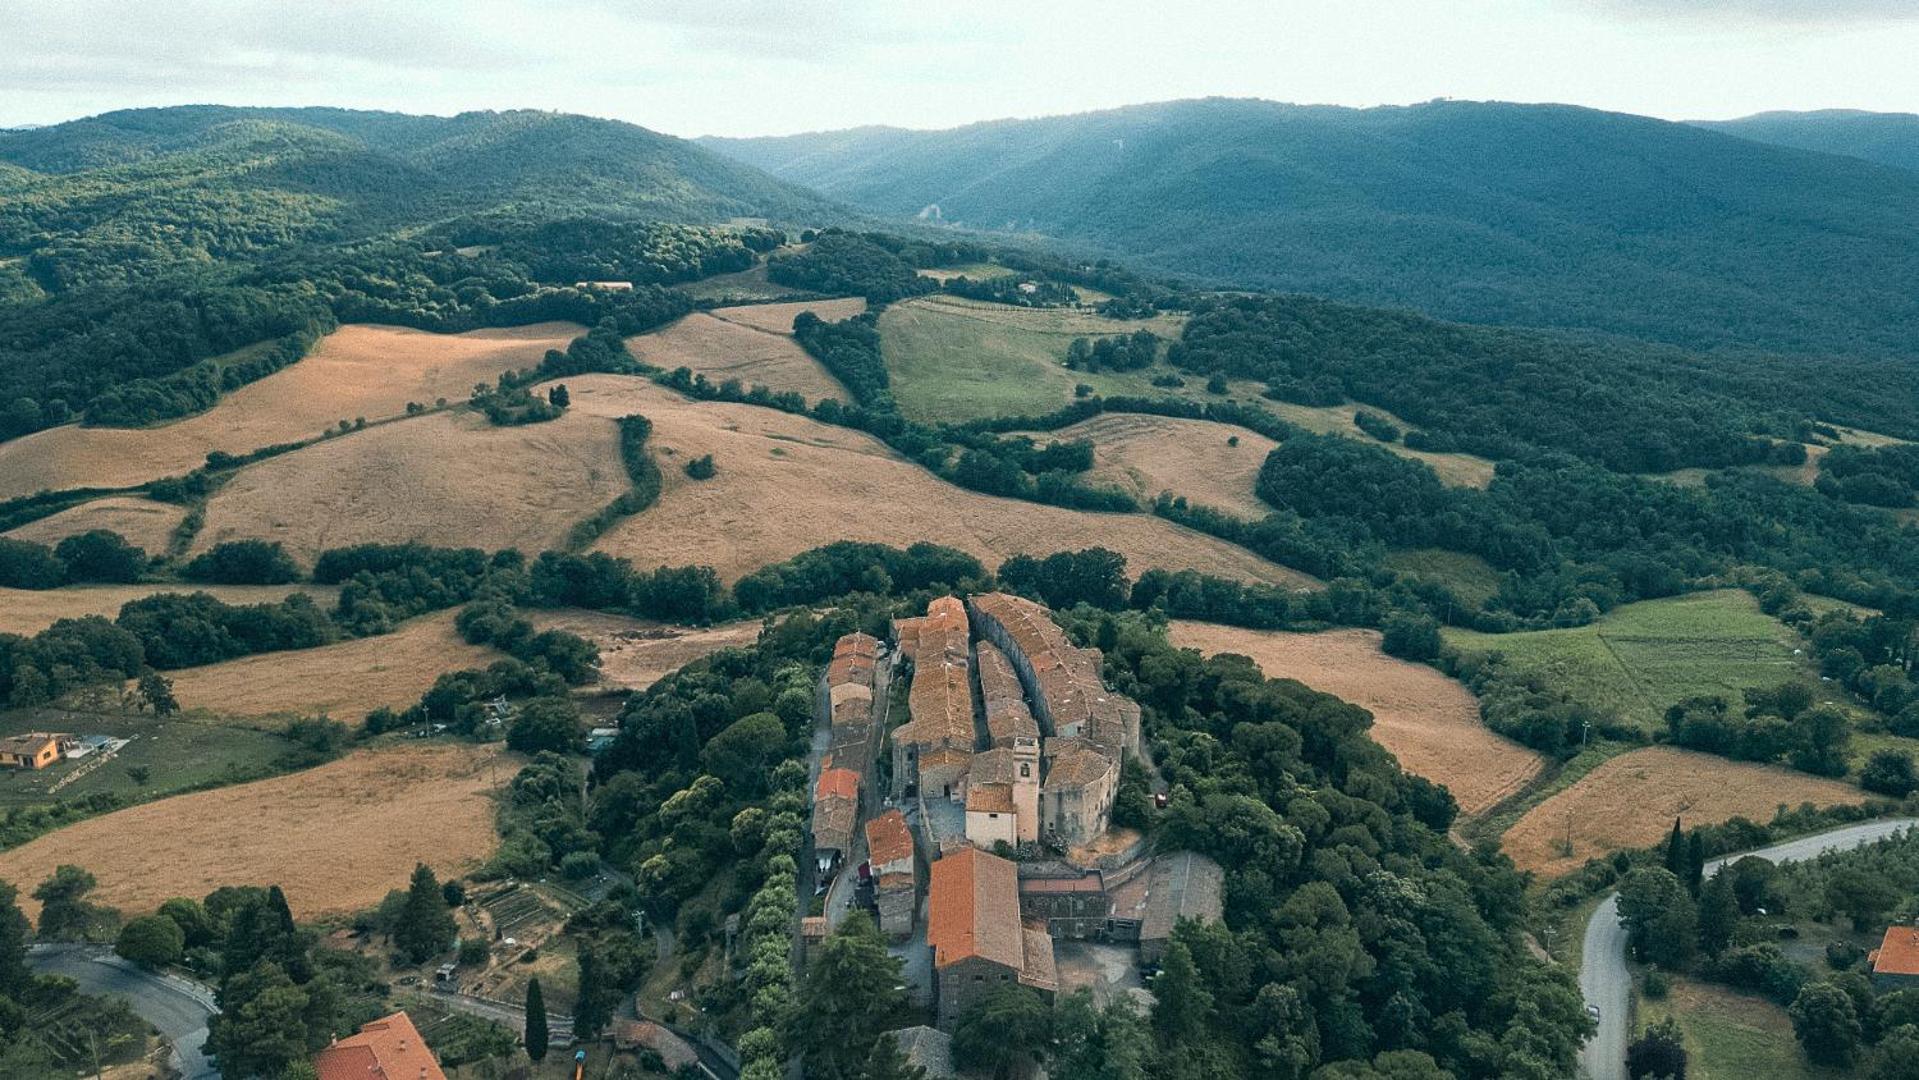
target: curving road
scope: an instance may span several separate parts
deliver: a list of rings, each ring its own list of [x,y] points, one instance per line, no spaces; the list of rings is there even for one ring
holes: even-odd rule
[[[220,1075],[204,1054],[208,1018],[218,1012],[211,988],[176,977],[147,972],[103,947],[73,944],[37,944],[30,947],[27,962],[36,973],[59,975],[74,979],[83,993],[123,997],[135,1011],[173,1044],[173,1064],[185,1080],[214,1080]]]
[[[1624,1061],[1629,1037],[1627,1020],[1630,1009],[1631,974],[1626,961],[1627,935],[1617,916],[1617,893],[1609,894],[1592,915],[1584,932],[1579,985],[1586,1002],[1602,1010],[1597,1033],[1581,1050],[1580,1071],[1591,1080],[1627,1080]],[[1848,849],[1872,842],[1919,824],[1919,818],[1891,818],[1842,827],[1763,848],[1708,860],[1705,869],[1707,877],[1728,863],[1753,854],[1777,863],[1809,859],[1827,851]]]

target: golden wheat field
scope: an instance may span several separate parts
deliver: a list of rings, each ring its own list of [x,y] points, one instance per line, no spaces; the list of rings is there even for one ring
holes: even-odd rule
[[[745,388],[761,384],[776,392],[797,392],[810,402],[826,398],[848,400],[843,386],[791,338],[789,316],[783,329],[766,329],[697,311],[660,330],[626,339],[628,350],[641,362],[668,370],[684,367],[717,383],[736,379]]]
[[[276,444],[311,439],[342,420],[375,419],[403,414],[408,401],[430,406],[438,397],[464,401],[476,382],[491,381],[504,370],[534,366],[548,348],[561,348],[582,330],[576,324],[554,322],[446,335],[392,326],[346,325],[324,338],[305,359],[229,394],[208,412],[147,429],[92,428],[68,425],[0,444],[0,500],[48,489],[129,486],[184,473],[202,464],[209,450],[238,454]]]
[[[1023,433],[1039,442],[1090,440],[1095,445],[1095,466],[1084,478],[1090,482],[1118,487],[1145,504],[1164,491],[1187,497],[1191,502],[1249,516],[1262,516],[1270,510],[1254,493],[1260,466],[1277,443],[1250,430],[1210,421],[1110,412],[1056,431]]]
[[[294,718],[322,714],[350,724],[359,723],[371,709],[383,706],[401,709],[416,702],[442,672],[485,666],[503,655],[489,647],[467,644],[453,627],[454,611],[449,610],[410,620],[386,635],[348,640],[314,648],[259,654],[219,663],[169,672],[175,695],[184,709],[202,709],[225,716]]]
[[[868,307],[864,297],[839,298],[763,304],[751,304],[711,309],[710,314],[721,320],[771,332],[790,335],[795,317],[803,312],[810,311],[824,321],[835,322],[863,314]]]
[[[498,845],[492,792],[511,778],[518,767],[495,748],[447,744],[415,745],[362,750],[311,770],[256,782],[161,800],[70,825],[0,855],[0,877],[20,888],[22,907],[36,915],[38,906],[27,894],[61,864],[77,864],[95,875],[100,885],[89,899],[134,915],[146,913],[173,896],[201,897],[219,886],[280,884],[296,917],[354,912],[377,904],[389,889],[403,888],[416,862],[427,862],[443,879],[460,875],[488,856]]]
[[[1039,555],[1100,545],[1125,555],[1132,573],[1154,567],[1197,570],[1237,579],[1310,588],[1315,580],[1239,548],[1145,514],[1096,514],[983,495],[946,483],[862,433],[760,408],[688,400],[644,380],[613,375],[570,379],[575,410],[613,416],[639,411],[654,421],[652,445],[666,478],[663,493],[655,507],[615,525],[595,546],[642,565],[710,564],[728,580],[819,545],[842,539],[904,545],[924,539],[966,550],[992,565],[1017,552]],[[705,482],[687,479],[679,464],[704,454],[713,454],[719,472]]]
[[[762,624],[757,620],[747,620],[707,627],[682,627],[582,609],[528,611],[527,615],[540,630],[559,629],[580,635],[599,647],[602,661],[598,685],[640,691],[686,664],[724,648],[750,646],[757,640]]]
[[[1667,834],[1677,817],[1685,828],[1722,822],[1739,815],[1758,822],[1770,821],[1780,805],[1793,806],[1808,802],[1821,806],[1862,802],[1866,793],[1850,785],[1781,768],[1731,760],[1672,747],[1656,746],[1634,750],[1606,761],[1570,786],[1532,808],[1504,834],[1501,846],[1519,867],[1551,878],[1578,868],[1587,860],[1618,850],[1649,846]]]
[[[164,554],[170,545],[173,532],[187,514],[184,507],[133,496],[109,496],[89,501],[21,526],[5,534],[11,538],[31,541],[52,546],[68,536],[100,529],[115,532],[150,555]]]
[[[280,541],[296,559],[309,564],[321,550],[357,543],[417,541],[450,547],[513,548],[535,552],[559,546],[573,524],[593,514],[631,486],[619,456],[616,424],[576,409],[551,422],[498,428],[476,413],[455,411],[414,418],[343,436],[241,469],[207,504],[205,523],[194,544],[196,552],[228,539],[255,538]]]
[[[1371,735],[1397,757],[1406,770],[1447,786],[1465,815],[1480,814],[1517,792],[1544,769],[1544,757],[1487,729],[1481,720],[1477,699],[1462,685],[1430,667],[1385,655],[1380,649],[1380,634],[1363,629],[1308,633],[1250,630],[1175,619],[1168,625],[1171,643],[1207,654],[1233,653],[1250,657],[1269,678],[1289,678],[1367,709],[1375,715]]]
[[[33,635],[62,619],[94,615],[112,619],[128,601],[156,594],[206,592],[229,604],[274,603],[295,592],[310,594],[319,606],[329,609],[337,600],[338,588],[305,584],[249,586],[149,583],[129,585],[94,585],[70,586],[52,590],[23,590],[0,587],[0,633]]]

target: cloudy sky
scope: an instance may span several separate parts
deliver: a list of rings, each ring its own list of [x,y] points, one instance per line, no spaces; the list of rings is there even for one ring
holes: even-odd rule
[[[835,0],[335,0],[323,4],[247,0],[3,0],[0,16],[0,125],[48,123],[117,108],[200,102],[271,105],[320,104],[439,113],[484,108],[536,107],[617,117],[676,134],[771,134],[879,123],[932,128],[997,117],[1042,115],[1180,97],[1226,95],[1363,106],[1443,97],[1567,102],[1673,118],[1721,118],[1764,110],[1843,107],[1919,113],[1919,0]]]

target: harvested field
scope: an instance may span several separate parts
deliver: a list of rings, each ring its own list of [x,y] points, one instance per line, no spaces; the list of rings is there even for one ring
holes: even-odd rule
[[[863,433],[753,406],[689,401],[646,380],[616,376],[588,376],[568,380],[576,411],[612,416],[638,411],[650,417],[666,483],[659,504],[614,526],[595,546],[645,565],[711,565],[729,582],[761,566],[839,539],[902,545],[925,539],[966,550],[993,566],[1014,553],[1044,554],[1101,545],[1126,555],[1133,574],[1148,568],[1196,569],[1226,577],[1300,587],[1316,584],[1312,579],[1233,546],[1145,514],[1096,514],[983,495],[945,483]],[[706,481],[688,480],[675,463],[711,453],[718,473]]]
[[[642,362],[668,370],[685,367],[717,383],[735,379],[746,388],[759,384],[778,392],[796,392],[811,401],[827,398],[849,400],[843,387],[786,332],[761,329],[696,311],[663,329],[627,339],[628,350]]]
[[[330,608],[337,600],[337,587],[302,584],[260,586],[198,585],[190,583],[148,583],[144,584],[71,586],[52,590],[23,590],[0,588],[0,633],[32,635],[62,619],[98,615],[111,619],[117,616],[121,607],[129,601],[154,594],[206,592],[230,604],[274,603],[295,592],[308,593],[322,608]]]
[[[600,647],[602,662],[599,684],[603,687],[642,690],[686,664],[724,648],[750,646],[757,641],[761,627],[759,620],[746,620],[709,627],[692,628],[628,618],[605,613],[571,609],[527,612],[538,629],[563,629],[585,638]]]
[[[162,555],[168,550],[175,529],[186,515],[186,508],[135,496],[110,496],[89,501],[19,527],[7,533],[8,537],[52,545],[69,536],[97,529],[112,530],[151,555]]]
[[[258,463],[239,472],[210,500],[195,551],[226,540],[253,538],[280,541],[296,559],[308,564],[324,549],[358,543],[415,541],[452,547],[518,548],[532,553],[561,546],[571,526],[598,511],[631,486],[619,456],[615,423],[574,409],[556,420],[523,426],[495,427],[480,415],[465,411],[440,413],[371,428]]]
[[[548,348],[561,348],[582,329],[571,323],[552,322],[511,329],[486,329],[448,336],[392,326],[348,325],[327,336],[305,359],[230,394],[206,413],[148,429],[87,428],[69,425],[0,444],[0,500],[44,489],[129,486],[186,472],[202,464],[209,450],[241,454],[272,445],[310,439],[343,420],[401,415],[409,401],[430,405],[439,397],[463,401],[477,382],[493,380],[502,371],[536,365]]]
[[[810,311],[824,321],[836,322],[864,313],[868,307],[863,297],[841,298],[766,304],[753,304],[711,309],[709,314],[721,320],[774,333],[791,335],[794,320],[801,312]]]
[[[1521,869],[1552,877],[1577,869],[1588,859],[1619,850],[1650,846],[1668,834],[1675,816],[1687,827],[1723,822],[1737,815],[1761,822],[1770,821],[1778,807],[1810,802],[1822,806],[1865,801],[1865,793],[1847,784],[1802,773],[1663,746],[1638,749],[1606,761],[1577,782],[1531,809],[1503,836],[1502,847]]]
[[[485,666],[503,655],[489,647],[467,644],[453,628],[454,612],[449,610],[408,621],[389,634],[344,641],[316,648],[260,654],[209,665],[169,672],[181,707],[240,717],[296,717],[324,713],[349,724],[359,723],[374,708],[385,706],[399,709],[415,703],[441,673]]]
[[[495,749],[449,744],[415,744],[362,751],[303,773],[162,800],[74,824],[0,855],[0,877],[20,887],[23,907],[38,914],[27,892],[62,863],[81,864],[99,879],[91,900],[118,908],[128,916],[146,913],[173,896],[201,897],[220,885],[281,885],[297,918],[346,913],[376,905],[390,889],[403,887],[415,863],[425,861],[444,878],[459,875],[489,855],[498,844],[491,793],[516,771]]]
[[[1479,814],[1513,794],[1544,769],[1544,757],[1487,729],[1481,721],[1477,699],[1461,684],[1427,666],[1389,657],[1379,650],[1380,634],[1364,630],[1299,633],[1249,630],[1175,619],[1168,627],[1172,644],[1207,654],[1234,653],[1250,657],[1268,677],[1293,679],[1369,710],[1376,718],[1371,735],[1398,758],[1405,769],[1448,787],[1465,815]]]
[[[1055,431],[1023,433],[1042,444],[1090,439],[1095,445],[1095,466],[1084,476],[1089,482],[1114,486],[1131,493],[1144,506],[1165,490],[1186,497],[1192,502],[1258,518],[1271,510],[1254,494],[1257,476],[1267,454],[1278,444],[1250,430],[1216,422],[1124,413],[1107,413]]]

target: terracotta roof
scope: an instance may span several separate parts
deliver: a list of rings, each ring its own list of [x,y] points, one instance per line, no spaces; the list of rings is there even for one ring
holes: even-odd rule
[[[903,815],[899,809],[890,809],[867,822],[865,828],[870,860],[875,867],[911,860],[914,853],[913,840]]]
[[[1045,930],[1021,927],[1023,963],[1017,980],[1023,985],[1049,992],[1058,991],[1059,985],[1052,938]]]
[[[987,783],[969,782],[965,806],[968,812],[1015,813],[1011,785],[1003,783]]]
[[[973,596],[968,603],[985,628],[996,627],[1004,634],[1009,651],[1016,651],[1029,670],[1034,712],[1051,723],[1054,733],[1076,731],[1116,751],[1135,747],[1139,722],[1139,707],[1129,699],[1105,688],[1102,671],[1103,655],[1098,650],[1075,647],[1044,606],[1003,592]]]
[[[447,1080],[434,1056],[404,1011],[400,1011],[362,1026],[358,1034],[336,1041],[316,1054],[311,1061],[319,1080]]]
[[[957,768],[962,775],[967,772],[974,755],[969,750],[953,747],[943,747],[924,752],[919,757],[918,767],[922,773],[934,770],[942,766]]]
[[[977,956],[1018,972],[1026,968],[1026,951],[1018,901],[1016,865],[968,846],[932,863],[928,905],[927,940],[933,948],[937,968]]]
[[[1010,745],[1016,738],[1040,738],[1039,726],[1028,704],[1017,673],[1003,652],[990,642],[980,641],[976,647],[976,665],[989,741],[996,746]]]
[[[1009,784],[1016,778],[1016,762],[1011,748],[996,748],[973,754],[968,773],[969,784]]]
[[[823,769],[816,783],[815,792],[816,801],[831,797],[837,797],[858,800],[860,781],[858,773],[851,768],[829,767]]]
[[[862,632],[855,632],[843,636],[836,641],[833,654],[836,659],[845,656],[862,656],[870,659],[877,656],[879,643],[878,639]]]
[[[1048,766],[1043,785],[1048,790],[1083,787],[1102,782],[1116,772],[1117,766],[1114,760],[1092,744],[1077,738],[1050,739],[1045,745],[1048,757]]]
[[[1876,974],[1919,976],[1919,927],[1894,925],[1886,930],[1881,946],[1874,954],[1872,967]]]

